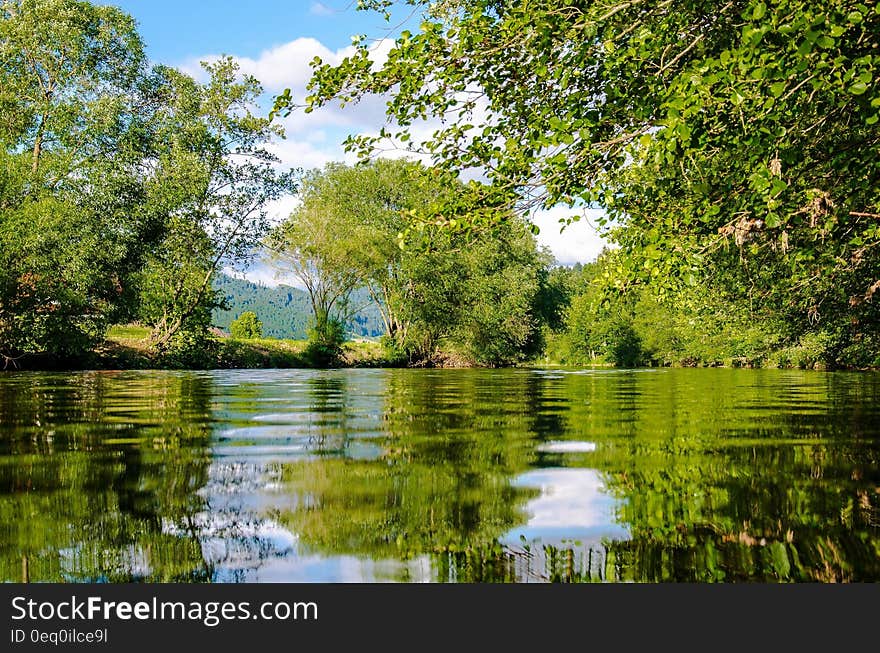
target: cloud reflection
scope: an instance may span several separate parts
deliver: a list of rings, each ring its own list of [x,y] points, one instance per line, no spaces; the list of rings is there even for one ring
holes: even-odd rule
[[[615,520],[618,500],[604,492],[604,484],[598,472],[592,469],[566,468],[549,468],[529,471],[519,476],[514,482],[514,486],[539,488],[541,494],[527,503],[526,508],[529,518],[526,524],[513,529],[502,539],[506,543],[516,543],[521,535],[530,541],[540,538],[546,543],[568,540],[579,540],[585,543],[597,543],[604,539],[629,539],[629,532]]]

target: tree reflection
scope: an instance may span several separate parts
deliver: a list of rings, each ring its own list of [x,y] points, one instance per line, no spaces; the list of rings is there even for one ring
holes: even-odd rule
[[[355,458],[349,445],[344,456],[324,456],[283,465],[284,490],[298,497],[296,508],[283,513],[282,519],[311,549],[329,554],[354,553],[377,557],[409,557],[492,543],[506,530],[523,519],[522,504],[534,492],[510,485],[511,476],[527,468],[530,450],[520,386],[516,395],[505,394],[512,388],[487,387],[474,377],[433,372],[402,372],[388,373],[381,415],[382,431],[374,438],[377,454],[370,458]],[[493,429],[498,420],[498,412],[511,405],[519,407],[504,419],[505,428]],[[515,423],[521,427],[514,439],[509,438]],[[315,393],[315,404],[320,407],[323,395]],[[322,427],[333,429],[332,421]]]
[[[195,490],[205,483],[209,454],[208,444],[211,386],[208,377],[162,375],[142,376],[100,372],[71,375],[20,374],[3,378],[0,390],[0,575],[6,581],[203,581],[211,577],[194,534],[182,536],[169,533],[169,524],[184,523],[201,505]]]
[[[298,579],[335,578],[328,566],[356,563],[358,578],[454,582],[731,581],[878,581],[880,571],[880,376],[739,370],[587,371],[465,370],[338,370],[315,372],[13,374],[0,377],[0,574],[4,580],[233,581],[286,577],[295,566]]]
[[[474,559],[459,555],[451,561],[456,579],[483,580],[485,568],[504,568],[503,579],[530,579],[573,582],[604,580],[651,582],[666,581],[710,582],[755,581],[876,581],[880,576],[880,471],[878,461],[877,377],[790,374],[788,378],[772,372],[683,370],[660,376],[643,373],[572,375],[564,380],[571,407],[563,437],[598,441],[595,451],[575,455],[544,453],[537,463],[543,466],[586,466],[600,470],[607,491],[619,500],[616,521],[629,530],[626,538],[605,538],[599,546],[551,545],[539,539],[520,548],[490,548]]]
[[[392,376],[387,386],[382,454],[371,461],[331,456],[284,466],[284,487],[301,498],[298,509],[286,512],[284,521],[316,551],[386,557],[431,556],[438,580],[473,582],[502,581],[854,581],[880,578],[877,412],[865,410],[866,395],[878,386],[838,375],[785,377],[751,371],[683,370],[657,376],[640,372],[546,376],[538,383],[535,375],[496,375],[489,384],[481,374]],[[527,500],[537,491],[515,486],[513,480],[535,466],[554,468],[583,467],[598,470],[606,493],[618,501],[613,521],[627,530],[623,537],[608,523],[608,536],[589,542],[541,537],[513,544],[502,536],[525,529]],[[555,451],[534,444],[551,440],[598,442],[594,448]]]

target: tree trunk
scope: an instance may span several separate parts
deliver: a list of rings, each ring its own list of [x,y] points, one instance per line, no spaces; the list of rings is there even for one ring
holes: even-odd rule
[[[43,135],[45,119],[45,115],[42,119],[36,135],[32,156],[32,174],[37,175],[42,149]]]

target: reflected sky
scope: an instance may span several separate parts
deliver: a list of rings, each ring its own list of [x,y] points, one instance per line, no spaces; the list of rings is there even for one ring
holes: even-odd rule
[[[523,537],[528,541],[539,541],[558,545],[575,540],[588,544],[597,544],[607,540],[622,540],[630,538],[627,529],[617,523],[617,517],[619,500],[607,494],[599,472],[593,469],[553,468],[530,471],[517,477],[514,482],[515,486],[540,489],[540,496],[527,502],[525,509],[529,516],[526,524],[515,527],[502,538],[505,543],[514,544]]]

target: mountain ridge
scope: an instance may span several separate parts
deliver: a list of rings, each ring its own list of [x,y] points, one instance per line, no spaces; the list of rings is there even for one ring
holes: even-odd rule
[[[312,315],[308,293],[300,288],[283,284],[271,286],[221,273],[214,278],[212,287],[220,293],[220,299],[225,300],[225,308],[215,308],[212,314],[212,324],[228,333],[230,323],[246,311],[253,311],[263,324],[264,337],[291,339],[305,339]],[[359,290],[352,294],[352,301],[355,306],[363,306],[346,325],[346,329],[351,337],[378,338],[385,332],[378,309],[365,290]]]

